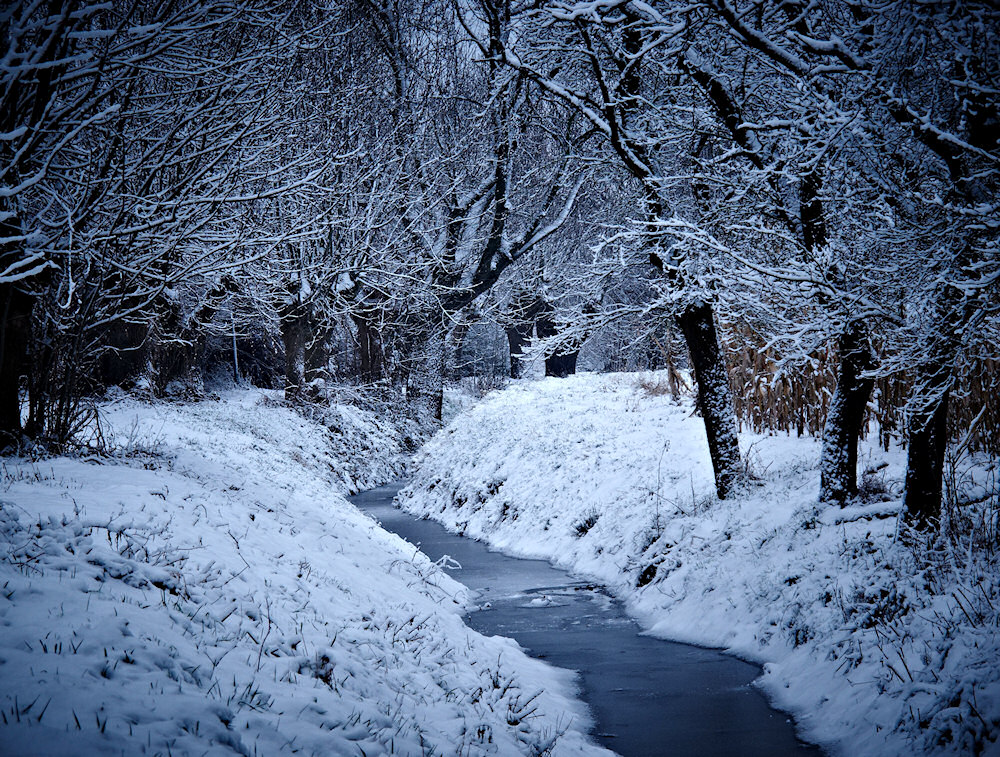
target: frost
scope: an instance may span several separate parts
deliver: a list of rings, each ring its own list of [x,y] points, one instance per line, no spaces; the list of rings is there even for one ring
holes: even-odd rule
[[[840,754],[972,754],[995,748],[1000,732],[1000,594],[997,555],[980,545],[959,556],[909,546],[895,539],[900,499],[843,507],[817,506],[819,441],[806,437],[741,434],[742,447],[756,451],[759,483],[726,501],[716,499],[703,424],[692,413],[691,402],[644,390],[657,376],[611,373],[519,383],[491,395],[459,417],[427,445],[402,501],[405,508],[517,555],[547,559],[606,583],[652,633],[671,639],[724,648],[766,666],[760,684],[777,706],[792,712],[804,737]],[[897,490],[905,459],[899,451],[883,453],[865,442],[861,456]],[[975,469],[976,480],[988,480],[986,466]]]
[[[538,754],[551,745],[555,754],[603,753],[585,742],[586,717],[561,678],[502,639],[484,639],[461,623],[463,588],[413,547],[383,530],[344,499],[346,490],[399,474],[398,435],[387,422],[362,409],[337,405],[313,421],[276,404],[271,393],[235,392],[216,402],[148,406],[126,399],[102,408],[112,431],[112,457],[90,461],[55,457],[42,464],[7,459],[0,505],[0,734],[4,752],[93,754],[155,752],[179,754],[304,754],[389,753]],[[532,703],[535,713],[512,722],[510,716],[542,688]]]

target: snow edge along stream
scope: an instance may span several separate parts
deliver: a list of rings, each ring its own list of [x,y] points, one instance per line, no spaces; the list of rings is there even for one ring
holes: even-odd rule
[[[101,409],[112,439],[112,458],[5,459],[0,500],[0,695],[0,752],[25,755],[200,754],[596,754],[607,753],[587,740],[589,716],[577,699],[572,675],[527,658],[512,641],[475,634],[461,621],[466,591],[411,545],[389,533],[346,501],[343,494],[382,483],[400,473],[400,433],[389,421],[357,407],[337,406],[311,420],[277,403],[270,392],[241,390],[214,402],[143,404],[126,398]]]
[[[836,755],[995,754],[1000,727],[1000,592],[995,555],[977,554],[962,565],[922,563],[894,540],[904,453],[862,446],[864,466],[879,471],[872,502],[842,509],[817,506],[819,444],[815,439],[741,434],[741,446],[754,467],[758,485],[724,503],[716,500],[703,428],[690,403],[645,390],[656,378],[637,374],[585,375],[516,383],[456,418],[421,450],[411,485],[401,494],[401,506],[514,555],[544,559],[607,584],[649,632],[667,639],[726,649],[765,668],[759,684],[776,706],[794,715],[802,736]],[[974,485],[984,485],[991,474],[989,460],[964,471]]]

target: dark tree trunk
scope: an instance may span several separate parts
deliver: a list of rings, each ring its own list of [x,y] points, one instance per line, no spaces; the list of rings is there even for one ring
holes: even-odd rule
[[[305,387],[305,349],[307,342],[308,329],[306,308],[299,300],[296,292],[292,291],[279,310],[280,328],[285,354],[285,399],[291,401],[297,401],[303,399]]]
[[[180,380],[188,391],[200,395],[203,391],[202,373],[206,339],[205,327],[214,319],[226,297],[239,288],[233,276],[225,275],[208,290],[199,306],[187,319],[183,319],[179,306],[172,301],[163,303],[158,309],[158,321],[149,333],[148,361],[152,388],[155,395],[161,395],[171,381]]]
[[[950,369],[944,364],[939,362],[919,369],[915,384],[918,404],[912,411],[908,420],[908,455],[905,481],[904,508],[907,521],[920,530],[933,530],[938,524],[941,514],[944,455],[947,443],[947,420],[951,380]]]
[[[954,366],[961,349],[959,335],[969,320],[975,304],[959,286],[949,282],[937,290],[935,303],[936,316],[933,330],[929,333],[925,348],[926,359],[916,367],[908,417],[908,453],[904,495],[904,514],[909,524],[923,531],[933,531],[940,521],[942,506],[943,466],[948,437],[947,421],[950,395],[955,383]],[[979,256],[974,245],[968,243],[953,264],[956,270],[972,270]]]
[[[800,209],[800,217],[802,226],[803,242],[806,248],[812,252],[816,247],[825,245],[827,237],[825,217],[822,201],[820,197],[822,189],[822,180],[819,173],[812,171],[802,179],[799,189]]]
[[[352,314],[352,319],[355,325],[358,348],[359,369],[362,381],[370,383],[378,381],[382,377],[383,365],[383,355],[381,337],[378,330],[367,315],[357,314]]]
[[[328,367],[330,356],[330,341],[332,337],[332,330],[320,319],[310,318],[308,324],[308,331],[306,335],[306,343],[304,347],[304,378],[307,384],[321,380],[325,382],[328,378]]]
[[[510,377],[514,379],[520,378],[524,367],[521,361],[521,355],[524,349],[525,344],[530,340],[532,331],[532,323],[523,323],[512,326],[509,326],[505,329],[508,340],[509,347],[510,369]]]
[[[14,284],[5,284],[0,287],[0,307],[2,311],[2,330],[0,334],[0,446],[15,442],[20,438],[21,431],[20,388],[21,377],[27,372],[28,343],[33,298]]]
[[[36,344],[34,349],[29,351],[28,359],[31,363],[32,375],[28,376],[28,415],[24,427],[24,435],[31,439],[39,439],[46,432],[46,416],[53,420],[51,406],[56,394],[64,396],[72,394],[71,387],[65,385],[67,381],[59,379],[68,379],[55,364],[53,347],[50,339],[43,339],[41,344]]]
[[[579,353],[579,348],[559,349],[545,358],[545,376],[565,377],[575,373],[577,360]],[[555,336],[557,332],[555,324],[547,314],[541,314],[535,322],[538,337],[542,339]]]
[[[449,334],[443,331],[431,333],[425,344],[425,363],[422,371],[421,392],[426,399],[427,405],[436,420],[443,421],[444,389],[444,384],[447,373],[447,360],[449,348]]]
[[[162,396],[172,377],[177,375],[180,358],[177,340],[181,327],[182,315],[178,304],[174,299],[160,298],[153,303],[148,326],[144,341],[145,368],[145,376],[150,395],[154,397]]]
[[[577,361],[579,354],[579,350],[566,353],[557,353],[546,357],[545,364],[545,376],[565,377],[575,374]]]
[[[715,326],[713,308],[708,303],[700,302],[687,306],[677,318],[678,324],[685,338],[691,357],[697,385],[697,406],[704,420],[718,497],[724,500],[733,493],[741,474],[741,458],[735,424],[735,415],[728,374]]]
[[[445,340],[444,371],[443,378],[450,380],[456,380],[463,375],[468,366],[463,360],[463,347],[472,323],[461,321],[453,327],[447,335]]]
[[[844,504],[857,493],[857,452],[868,401],[874,386],[874,379],[862,375],[875,367],[875,356],[867,325],[860,321],[852,321],[837,341],[840,360],[838,380],[823,433],[823,447],[821,457],[821,487],[820,500]]]
[[[49,22],[46,27],[47,42],[37,50],[40,55],[36,74],[16,76],[6,85],[4,108],[0,113],[0,131],[7,135],[0,143],[0,163],[3,167],[3,189],[7,190],[0,199],[0,257],[0,270],[23,260],[23,243],[13,242],[24,233],[18,213],[19,209],[18,195],[13,188],[20,184],[24,175],[39,170],[37,143],[34,138],[9,137],[19,131],[30,136],[40,124],[55,93],[54,82],[59,81],[66,68],[64,63],[53,65],[57,60],[69,58],[71,31],[75,29],[71,13],[59,13],[57,3],[47,3]],[[24,288],[27,281],[0,283],[0,414],[0,447],[19,441],[22,431],[20,412],[20,382],[28,370],[31,318],[36,298]],[[2,37],[8,37],[9,21],[4,20]],[[37,274],[31,280],[37,284]]]
[[[434,419],[438,421],[443,421],[444,395],[444,380],[447,372],[446,351],[446,346],[442,345],[445,347],[440,354],[436,363],[437,370],[434,376],[435,381],[431,393],[431,407]]]
[[[443,422],[444,394],[445,383],[455,372],[456,357],[460,354],[461,348],[469,328],[467,323],[461,322],[440,335],[432,336],[429,345],[430,364],[431,368],[429,379],[432,383],[430,390],[430,404],[435,419]]]

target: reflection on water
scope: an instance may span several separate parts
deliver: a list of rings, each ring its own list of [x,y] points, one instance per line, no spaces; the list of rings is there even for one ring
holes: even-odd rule
[[[394,484],[359,494],[351,500],[388,529],[416,545],[434,561],[448,555],[452,576],[475,591],[476,610],[465,619],[469,626],[486,635],[501,635],[513,638],[533,656],[579,672],[583,699],[588,703],[596,721],[595,739],[622,755],[674,755],[678,757],[783,757],[787,755],[817,755],[819,751],[798,741],[786,716],[771,709],[761,694],[749,684],[759,673],[759,668],[714,650],[646,637],[602,586],[579,580],[544,561],[517,559],[493,552],[480,542],[450,533],[435,522],[417,519],[395,508],[391,502],[402,484]]]

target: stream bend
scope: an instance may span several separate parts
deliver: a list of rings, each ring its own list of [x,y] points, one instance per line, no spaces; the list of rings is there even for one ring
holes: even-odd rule
[[[475,592],[478,607],[465,618],[467,625],[485,635],[501,635],[515,639],[532,656],[580,673],[581,696],[595,717],[594,739],[619,754],[682,757],[779,757],[822,754],[816,747],[799,742],[789,717],[770,708],[762,694],[750,684],[761,673],[758,667],[713,649],[660,640],[641,634],[638,626],[602,586],[579,579],[545,561],[515,558],[490,550],[484,543],[449,532],[437,522],[419,519],[395,507],[393,499],[405,483],[398,482],[355,495],[351,502],[378,520],[382,526],[419,547],[433,561],[449,555],[450,574]]]

